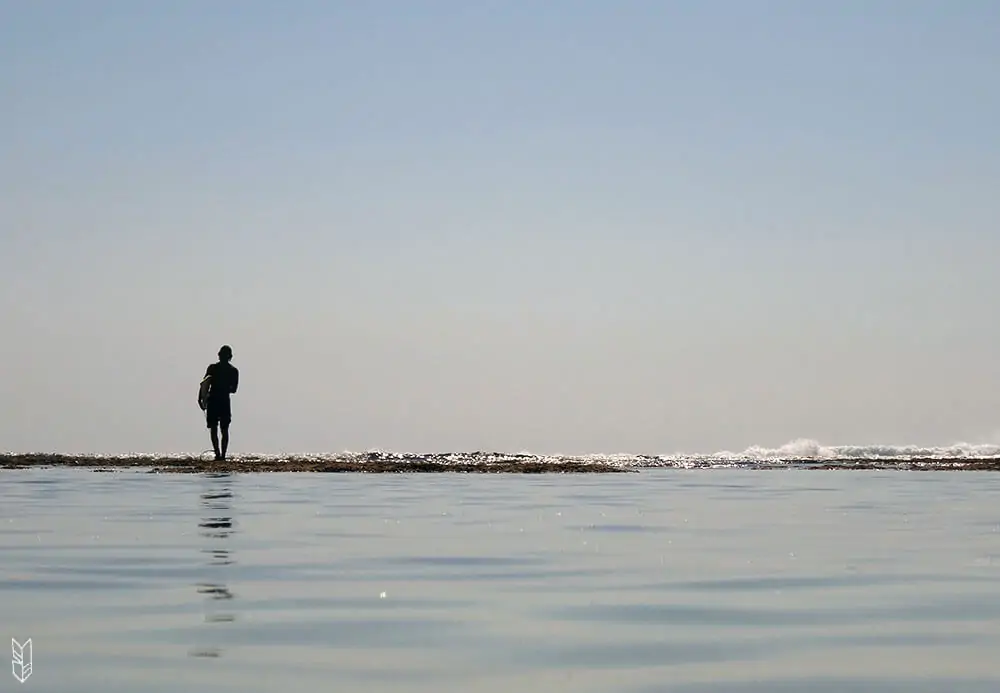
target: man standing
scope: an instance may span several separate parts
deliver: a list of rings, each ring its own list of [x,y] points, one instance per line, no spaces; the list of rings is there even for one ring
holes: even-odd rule
[[[231,421],[231,408],[230,395],[237,392],[240,371],[230,363],[232,359],[232,348],[225,344],[218,352],[219,361],[208,365],[204,378],[210,378],[210,387],[207,399],[206,414],[207,426],[210,430],[211,440],[216,460],[225,460],[229,440],[229,428]],[[218,432],[219,427],[222,433],[221,448]]]

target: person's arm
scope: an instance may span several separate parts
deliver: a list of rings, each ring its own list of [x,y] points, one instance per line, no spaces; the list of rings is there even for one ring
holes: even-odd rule
[[[231,389],[231,393],[236,393],[238,387],[239,375],[239,370],[234,367],[233,370],[233,375]]]

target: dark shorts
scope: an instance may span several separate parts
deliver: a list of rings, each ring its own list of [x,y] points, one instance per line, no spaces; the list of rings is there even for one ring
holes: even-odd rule
[[[231,422],[232,415],[231,412],[231,404],[229,398],[221,400],[209,400],[206,410],[206,420],[208,428],[213,428],[218,425],[228,426]]]

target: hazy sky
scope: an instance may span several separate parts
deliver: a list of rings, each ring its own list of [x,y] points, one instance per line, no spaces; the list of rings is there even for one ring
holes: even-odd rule
[[[799,2],[570,0],[74,2],[0,0],[0,379],[0,449],[74,452],[197,451],[210,446],[196,398],[198,380],[222,343],[232,344],[242,384],[235,398],[232,452],[481,449],[548,452],[705,452],[813,438],[827,444],[976,442],[1000,431],[1000,3],[989,0]]]

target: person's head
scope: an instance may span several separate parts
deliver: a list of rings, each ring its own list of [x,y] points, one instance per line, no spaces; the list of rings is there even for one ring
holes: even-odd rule
[[[228,345],[223,345],[218,352],[218,356],[220,361],[227,362],[231,361],[233,355],[231,347]]]

